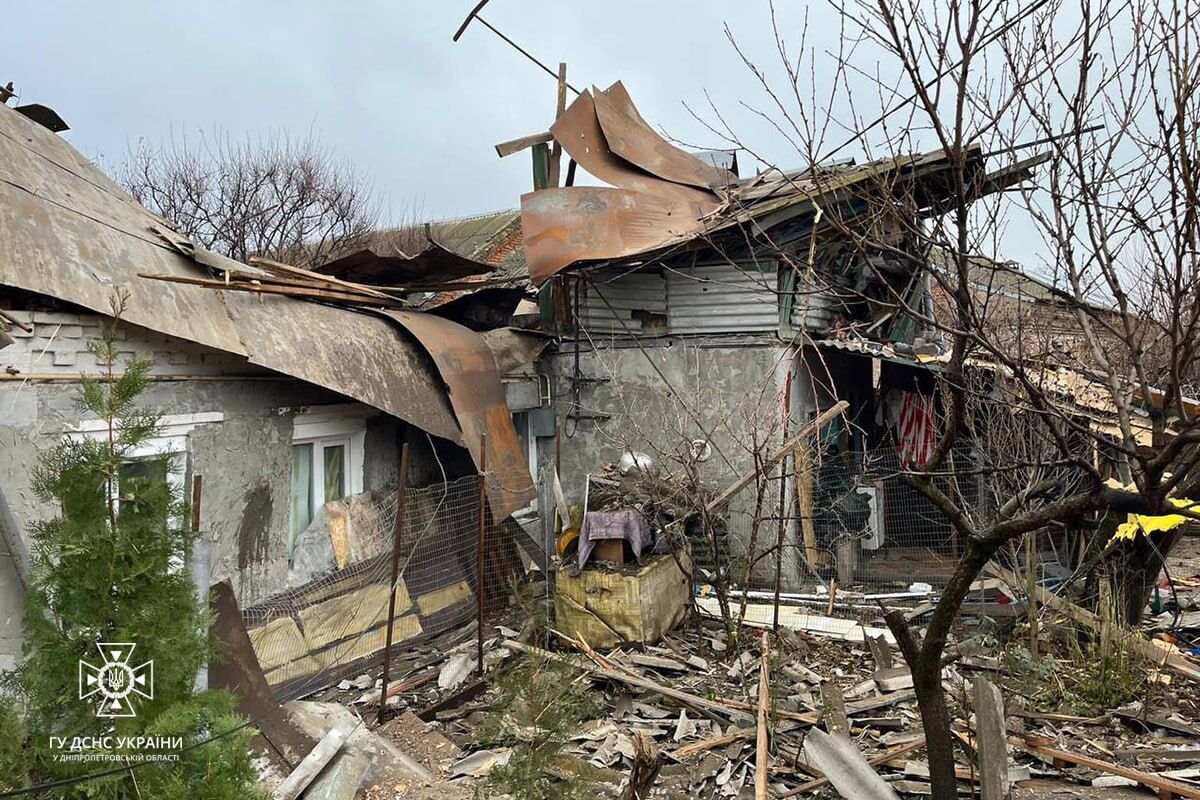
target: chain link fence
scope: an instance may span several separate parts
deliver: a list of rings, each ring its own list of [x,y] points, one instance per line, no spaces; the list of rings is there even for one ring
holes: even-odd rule
[[[297,698],[382,664],[387,649],[389,609],[392,613],[391,638],[393,656],[458,628],[473,634],[481,618],[485,625],[530,591],[539,547],[512,516],[497,522],[491,510],[499,493],[531,494],[529,476],[490,475],[472,475],[425,487],[405,489],[400,507],[398,490],[369,493],[325,506],[324,525],[314,526],[320,547],[306,541],[306,551],[316,550],[300,572],[303,583],[242,611],[243,621],[266,679],[280,700]],[[397,578],[392,582],[393,556],[397,556]]]
[[[880,602],[917,606],[936,597],[958,564],[965,547],[946,514],[906,479],[898,450],[891,448],[862,453],[823,454],[808,465],[790,460],[761,482],[747,486],[735,510],[713,521],[711,530],[695,524],[687,529],[698,568],[697,583],[715,583],[719,564],[727,586],[735,592],[745,591],[757,603],[773,602],[777,585],[783,602],[819,607],[836,615],[859,610],[878,614]],[[1051,588],[1069,576],[1078,558],[1078,539],[1066,529],[1035,533],[1031,557],[1020,542],[999,555],[1005,563],[1024,569],[1030,557],[1040,585]],[[960,448],[950,454],[932,481],[951,501],[969,515],[986,513],[992,499],[981,476],[986,473],[968,448]],[[1024,598],[1011,598],[997,582],[981,578],[968,596],[963,613],[987,616],[1012,616]],[[829,604],[831,590],[837,601]]]

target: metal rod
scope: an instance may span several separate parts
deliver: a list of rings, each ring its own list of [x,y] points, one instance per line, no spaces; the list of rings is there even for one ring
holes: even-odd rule
[[[497,29],[476,13],[474,18],[531,61],[552,77],[557,82],[559,78],[558,73],[550,68],[504,34]],[[577,95],[581,92],[569,83],[565,83],[566,87]]]
[[[386,640],[377,721],[381,725],[384,720],[389,679],[395,611],[395,600],[399,574],[399,566],[409,470],[409,445],[405,441],[401,447],[401,454],[398,481],[396,515],[393,534],[393,545]]]
[[[482,432],[480,439],[479,514],[477,568],[477,667],[480,675],[484,674],[484,662],[483,633],[485,606],[484,602],[485,592],[485,571],[484,567],[487,509],[487,434]]]
[[[200,524],[201,518],[202,476],[198,474],[192,480],[191,517],[191,529],[194,535],[190,557],[190,573],[199,608],[204,611],[208,611],[209,601],[209,588],[211,580],[209,542],[202,536]],[[198,668],[194,681],[195,691],[205,691],[208,687],[208,661],[206,657]]]
[[[202,491],[202,475],[194,475],[192,483],[192,499],[191,503],[192,523],[192,531],[197,534],[200,529],[201,499]]]

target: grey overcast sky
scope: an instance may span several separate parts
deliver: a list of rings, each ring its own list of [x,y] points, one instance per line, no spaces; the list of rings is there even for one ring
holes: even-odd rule
[[[494,143],[545,130],[552,120],[556,82],[477,23],[455,44],[450,38],[475,0],[357,0],[313,2],[206,0],[195,2],[64,0],[6,3],[0,82],[14,81],[22,102],[41,102],[57,110],[73,129],[64,135],[79,149],[111,170],[140,138],[152,144],[217,131],[235,138],[310,134],[366,178],[381,201],[383,222],[459,217],[519,206],[519,195],[532,188],[528,154],[497,158]],[[766,0],[491,0],[483,16],[551,66],[566,60],[569,80],[577,87],[623,80],[646,120],[683,142],[715,148],[724,143],[688,113],[685,102],[711,120],[708,97],[742,139],[776,166],[797,166],[804,162],[767,121],[741,104],[767,109],[771,102],[724,35],[727,23],[741,46],[773,77],[782,75]],[[819,52],[838,48],[839,20],[826,0],[775,0],[780,31],[796,50],[807,18],[808,44]],[[861,115],[881,106],[878,90],[868,81],[851,77],[855,103]],[[1000,256],[1030,262],[1031,231],[1018,225]],[[880,70],[880,84],[905,89],[899,75],[889,76],[861,46],[854,63],[862,71]],[[832,73],[831,58],[817,55],[817,83]],[[742,156],[743,176],[759,166]]]
[[[130,144],[143,137],[154,145],[170,138],[218,129],[235,137],[314,132],[326,147],[368,177],[394,219],[415,207],[424,218],[445,218],[514,207],[531,184],[529,158],[523,154],[499,160],[492,144],[546,129],[553,115],[555,82],[481,26],[473,26],[456,45],[450,37],[475,0],[310,2],[206,0],[202,2],[88,2],[7,3],[0,81],[14,80],[22,102],[41,102],[57,110],[73,129],[64,135],[83,152],[110,167],[124,158]],[[704,107],[706,90],[745,136],[786,165],[788,145],[761,120],[736,105],[743,97],[760,104],[766,100],[724,36],[726,21],[750,50],[774,59],[767,0],[740,2],[709,0],[492,0],[483,16],[552,66],[567,60],[570,81],[579,87],[623,79],[647,120],[680,139],[712,147],[722,143],[691,117],[682,103]],[[812,22],[836,33],[835,21],[824,2],[813,2]],[[804,3],[784,3],[783,19],[798,33]]]

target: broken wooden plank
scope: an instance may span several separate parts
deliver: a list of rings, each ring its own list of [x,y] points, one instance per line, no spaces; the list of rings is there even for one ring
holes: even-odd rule
[[[846,707],[841,688],[832,681],[826,680],[821,683],[822,709],[822,718],[828,732],[832,733],[848,735],[850,728],[846,713]]]
[[[883,708],[902,702],[907,702],[916,698],[915,691],[910,689],[860,701],[852,701],[846,705],[847,714],[851,716]]]
[[[1168,667],[1177,673],[1192,680],[1200,682],[1200,667],[1181,655],[1166,647],[1162,647],[1132,631],[1121,633],[1125,644],[1156,665]],[[1098,616],[1060,596],[1038,586],[1035,592],[1036,600],[1046,606],[1065,615],[1096,632],[1100,632],[1102,626]],[[1021,587],[1021,577],[993,562],[986,569],[1012,587]]]
[[[1200,800],[1200,788],[1154,774],[1073,752],[1032,744],[1013,736],[1009,741],[1015,746],[1029,753],[1039,755],[1057,764],[1069,763],[1089,769],[1129,779],[1158,792],[1161,797],[1179,796],[1193,800]]]
[[[816,764],[841,796],[847,800],[898,800],[896,793],[875,771],[853,742],[846,736],[829,734],[814,728],[805,737],[803,751],[810,761]]]
[[[757,475],[768,473],[791,452],[807,442],[810,436],[822,426],[842,413],[848,406],[847,401],[840,401],[833,406],[820,414],[807,424],[795,435],[754,469],[743,475],[736,480],[704,508],[707,514],[713,514],[723,507],[730,499],[753,481]]]
[[[659,670],[687,672],[689,667],[678,660],[650,655],[636,652],[623,653],[623,658],[633,665]]]
[[[651,790],[661,768],[662,760],[658,745],[643,731],[634,731],[633,738],[634,755],[628,781],[621,796],[621,800],[637,800],[651,796]]]
[[[649,680],[631,673],[615,671],[582,663],[568,657],[510,639],[505,639],[503,646],[545,659],[566,664],[599,677],[652,691],[690,706],[717,712],[735,719],[743,719],[750,716],[743,710],[696,695],[681,691]]]
[[[779,623],[783,627],[825,637],[858,643],[863,640],[864,635],[881,636],[889,643],[894,642],[894,637],[888,629],[864,626],[854,620],[804,613],[798,607],[779,608]],[[752,627],[773,628],[775,607],[771,604],[748,603],[745,607],[745,613],[741,623]],[[696,606],[704,613],[715,618],[720,618],[719,600],[712,596],[695,598]]]
[[[768,790],[769,774],[769,752],[768,711],[770,704],[770,650],[768,633],[762,635],[762,650],[760,660],[757,719],[756,748],[755,800],[767,800],[769,796]]]
[[[441,669],[440,665],[435,665],[418,674],[407,676],[403,679],[390,682],[386,688],[381,687],[379,695],[373,697],[364,703],[364,708],[369,708],[379,703],[384,702],[389,698],[402,692],[418,688],[432,681],[438,677]]]
[[[756,736],[757,728],[742,728],[733,730],[721,736],[711,738],[692,743],[676,749],[669,754],[673,759],[682,760],[693,755],[741,741],[747,741]]]
[[[499,157],[503,158],[539,144],[549,143],[553,141],[553,135],[548,131],[545,132],[526,136],[496,144],[495,149]]]
[[[999,688],[982,677],[976,677],[973,682],[976,723],[978,742],[977,752],[981,783],[981,800],[1006,800],[1010,789],[1007,765],[1008,757],[1003,701]]]
[[[350,726],[338,726],[328,732],[314,748],[276,789],[273,795],[273,800],[295,800],[309,785],[343,747],[352,730]]]

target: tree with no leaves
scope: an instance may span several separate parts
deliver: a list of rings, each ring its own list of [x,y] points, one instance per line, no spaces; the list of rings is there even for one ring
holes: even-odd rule
[[[780,249],[779,258],[809,276],[826,235],[850,246],[850,256],[926,273],[945,302],[939,314],[901,292],[869,299],[935,331],[948,350],[938,378],[937,441],[931,459],[905,467],[904,477],[943,513],[962,544],[961,555],[921,636],[896,612],[886,619],[911,670],[926,734],[934,798],[956,797],[952,732],[941,678],[952,626],[972,584],[992,559],[1021,540],[1049,528],[1133,512],[1163,513],[1200,491],[1200,411],[1187,397],[1200,362],[1200,4],[1190,0],[1104,2],[1040,0],[1024,6],[980,0],[954,0],[934,6],[915,0],[835,2],[843,26],[837,52],[803,46],[798,59],[776,26],[783,86],[739,49],[766,93],[769,117],[809,168],[799,176],[832,198],[821,208],[809,252]],[[991,290],[995,262],[987,259],[1015,229],[1036,240],[1024,262],[1043,273],[1069,331],[1053,330],[1019,308],[1001,308],[1004,293]],[[966,442],[978,454],[992,500],[968,507],[938,482],[956,445]],[[1156,556],[1126,577],[1127,607],[1139,616],[1169,537],[1137,542]],[[934,201],[902,166],[912,154],[934,150],[946,157]],[[878,172],[852,192],[835,192],[839,172],[825,168],[831,158],[852,155]],[[832,58],[834,78],[818,81],[814,62]],[[714,127],[734,145],[754,152],[722,122]],[[1112,549],[1105,535],[1096,549]]]
[[[333,158],[315,139],[294,140],[283,136],[261,141],[232,142],[226,135],[203,135],[196,141],[174,140],[158,148],[140,141],[119,168],[116,177],[138,202],[167,219],[175,228],[205,248],[242,262],[257,254],[311,269],[356,249],[377,223],[378,207],[363,179],[347,166]]]

